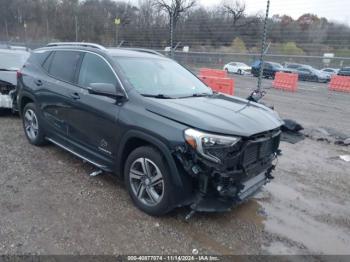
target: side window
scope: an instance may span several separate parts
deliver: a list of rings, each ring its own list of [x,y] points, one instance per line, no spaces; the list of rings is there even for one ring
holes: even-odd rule
[[[78,85],[84,87],[88,87],[92,83],[105,83],[112,84],[116,87],[117,80],[114,74],[111,69],[108,65],[103,59],[96,55],[90,53],[86,53],[83,59],[82,64],[80,70],[78,81]]]
[[[272,69],[272,68],[271,64],[267,63],[264,64],[264,69]]]
[[[49,67],[50,67],[53,56],[53,52],[50,52],[50,53],[46,58],[43,63],[42,66],[48,73],[49,71]]]
[[[75,74],[81,54],[80,52],[72,51],[56,51],[53,55],[52,61],[50,66],[49,69],[49,74],[61,80],[69,82],[74,82],[74,78]]]

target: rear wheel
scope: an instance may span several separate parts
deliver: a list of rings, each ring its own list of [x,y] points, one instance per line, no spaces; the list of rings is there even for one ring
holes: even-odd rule
[[[242,75],[242,70],[240,69],[237,71],[239,75]]]
[[[22,118],[25,134],[28,140],[31,144],[39,146],[45,144],[46,142],[44,135],[44,132],[37,113],[37,109],[34,103],[28,103],[24,108]]]
[[[150,215],[157,216],[162,215],[171,210],[171,202],[170,197],[171,187],[171,183],[168,166],[164,158],[160,152],[154,148],[149,146],[146,146],[135,149],[128,157],[125,165],[124,178],[130,195],[135,205],[144,212]]]

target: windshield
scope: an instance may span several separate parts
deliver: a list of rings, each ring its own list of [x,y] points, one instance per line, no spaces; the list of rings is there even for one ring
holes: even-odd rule
[[[126,57],[114,57],[115,62],[120,66],[123,72],[133,87],[142,95],[155,96],[163,95],[169,97],[177,97],[192,96],[197,94],[206,95],[211,95],[212,93],[211,89],[204,84],[197,78],[182,66],[170,60],[164,59],[134,58]]]
[[[29,55],[30,54],[25,53],[21,53],[5,52],[1,52],[0,50],[0,69],[12,70],[16,70],[21,68],[27,59]]]
[[[283,66],[281,64],[277,63],[271,63],[272,66],[276,68],[282,68]]]

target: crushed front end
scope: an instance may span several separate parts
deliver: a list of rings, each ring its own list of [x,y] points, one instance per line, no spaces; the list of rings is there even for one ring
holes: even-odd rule
[[[193,179],[195,187],[195,191],[194,198],[191,202],[191,207],[193,211],[213,212],[230,210],[232,206],[240,203],[255,194],[265,184],[273,178],[272,173],[275,167],[274,163],[277,157],[279,150],[280,136],[281,132],[279,128],[258,134],[245,138],[232,137],[207,134],[193,130],[185,134],[187,143],[186,147],[180,147],[176,150],[175,155],[187,172]]]
[[[13,101],[15,101],[16,91],[16,86],[8,82],[0,80],[0,108],[4,108],[11,109],[13,108]]]

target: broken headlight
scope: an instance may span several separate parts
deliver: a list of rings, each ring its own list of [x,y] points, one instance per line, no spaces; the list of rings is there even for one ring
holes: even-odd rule
[[[240,141],[240,137],[229,136],[225,136],[206,133],[193,129],[187,129],[184,133],[186,142],[201,155],[207,159],[213,161],[217,163],[221,163],[220,153],[226,151],[226,149],[231,148]]]

